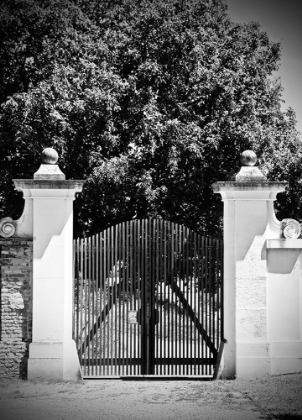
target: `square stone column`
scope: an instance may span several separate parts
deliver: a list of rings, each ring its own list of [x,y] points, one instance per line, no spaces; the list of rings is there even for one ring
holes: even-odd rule
[[[214,183],[213,188],[215,193],[220,193],[224,204],[224,331],[226,342],[224,349],[224,357],[222,377],[240,377],[260,375],[270,372],[270,365],[267,340],[266,266],[266,238],[279,238],[281,231],[281,223],[276,219],[273,204],[277,194],[285,190],[286,182],[269,182],[255,165],[257,159],[254,153],[246,150],[242,155],[242,167],[239,173],[230,181]]]
[[[32,217],[33,240],[33,310],[32,342],[29,348],[28,379],[67,380],[78,380],[81,376],[80,367],[74,340],[72,340],[73,292],[73,202],[76,193],[82,190],[83,181],[66,181],[64,176],[59,169],[53,156],[54,152],[52,149],[46,149],[46,158],[44,155],[44,162],[34,176],[34,180],[14,180],[16,188],[24,193],[27,198],[32,200],[32,214],[27,214],[27,217]]]

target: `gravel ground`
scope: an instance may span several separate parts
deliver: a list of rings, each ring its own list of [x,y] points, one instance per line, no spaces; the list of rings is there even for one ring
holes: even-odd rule
[[[245,380],[241,379],[231,380],[206,381],[128,380],[87,380],[81,383],[13,381],[0,380],[0,420],[104,420],[175,419],[179,420],[208,419],[228,420],[283,419],[302,419],[302,374],[293,374],[272,377],[256,380]]]

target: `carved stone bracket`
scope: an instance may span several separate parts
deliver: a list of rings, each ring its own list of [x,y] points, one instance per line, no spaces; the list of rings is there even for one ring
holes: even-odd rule
[[[14,234],[16,230],[16,224],[13,220],[13,219],[9,217],[6,217],[0,220],[0,236],[5,237],[3,238],[8,238],[14,235]]]
[[[288,219],[283,219],[281,223],[282,235],[283,233],[284,238],[289,239],[298,239],[301,233],[301,227],[299,222],[293,219],[287,218]]]

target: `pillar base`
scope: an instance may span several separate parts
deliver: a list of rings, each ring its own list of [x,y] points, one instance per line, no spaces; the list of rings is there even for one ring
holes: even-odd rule
[[[28,380],[42,380],[65,381],[77,381],[82,380],[81,370],[76,348],[75,342],[72,340],[63,343],[43,342],[34,342],[30,344],[29,349],[28,372]]]
[[[236,371],[236,378],[260,378],[269,375],[276,375],[296,373],[302,373],[302,342],[271,342],[269,343],[238,343],[237,346]]]

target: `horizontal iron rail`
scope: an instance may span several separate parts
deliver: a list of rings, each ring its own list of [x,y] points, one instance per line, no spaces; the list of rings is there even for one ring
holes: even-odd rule
[[[168,358],[155,358],[153,362],[157,365],[181,365],[185,364],[194,365],[216,365],[216,358],[172,358],[174,359]],[[93,362],[94,365],[100,365],[104,363],[107,365],[112,363],[114,367],[115,366],[122,366],[122,365],[131,363],[136,365],[140,365],[143,359],[139,358],[102,358],[100,359],[95,359]],[[88,364],[88,362],[86,359],[82,359],[81,365],[84,366]],[[90,365],[93,363],[90,361]]]
[[[202,375],[198,374],[199,375],[181,374],[182,375],[177,374],[173,374],[169,375],[165,374],[151,374],[153,375],[145,374],[139,374],[141,375],[133,374],[126,375],[118,375],[114,376],[108,375],[95,375],[91,376],[85,375],[82,376],[83,380],[91,381],[96,380],[123,380],[127,381],[136,380],[149,380],[147,381],[154,380],[169,380],[177,381],[175,380],[183,381],[188,380],[193,381],[191,380],[200,381],[213,381],[213,375],[206,374]]]

